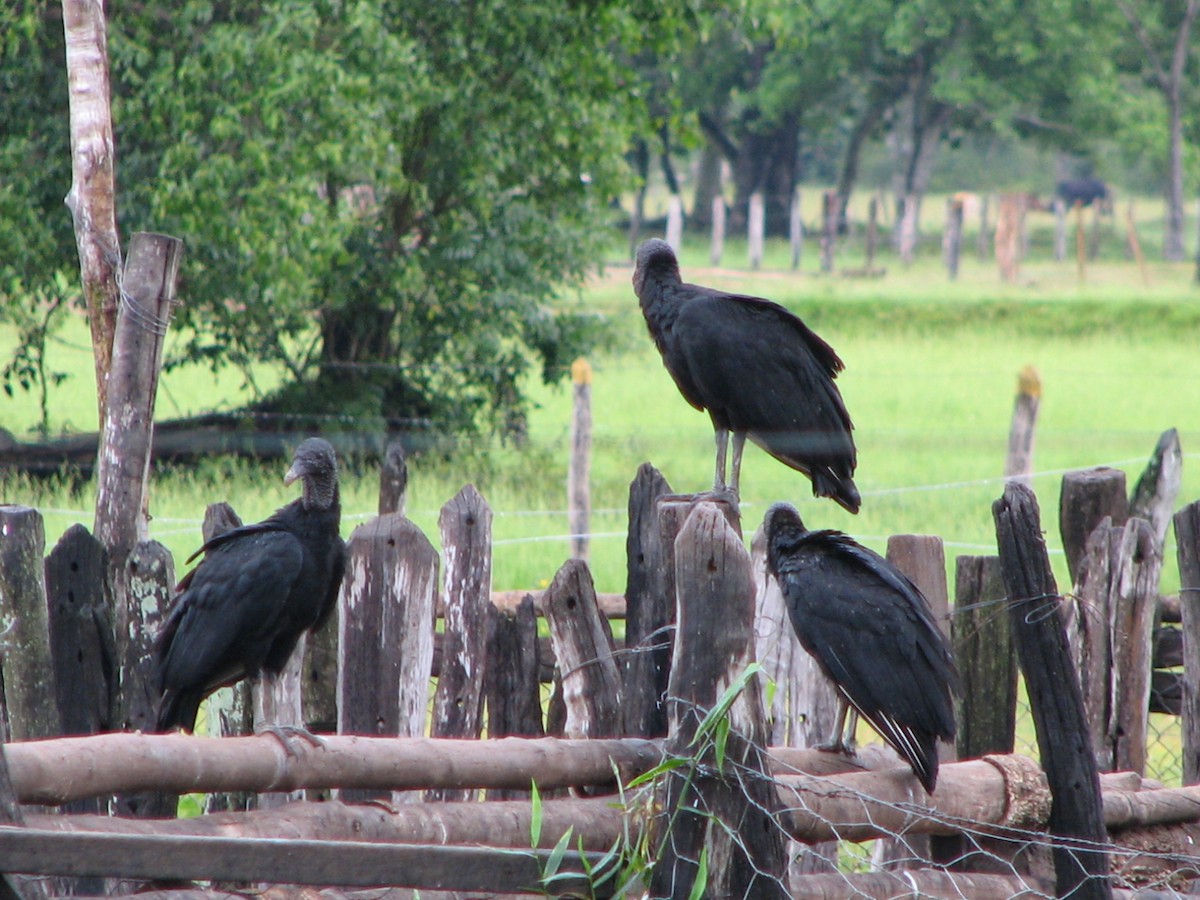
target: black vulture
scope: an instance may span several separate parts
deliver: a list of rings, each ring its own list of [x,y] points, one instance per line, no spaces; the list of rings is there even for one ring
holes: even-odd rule
[[[714,492],[730,491],[737,496],[742,452],[747,437],[778,460],[810,477],[814,495],[828,497],[855,514],[860,507],[860,495],[852,479],[856,464],[856,452],[851,433],[853,426],[834,380],[844,365],[833,349],[787,309],[769,300],[724,292],[682,282],[675,254],[665,241],[654,239],[642,243],[637,252],[633,284],[650,333],[668,370],[685,399],[698,410],[708,410],[715,432],[717,453]],[[727,447],[730,432],[734,436],[731,480],[725,480]]]
[[[203,553],[205,558],[179,582],[177,599],[155,642],[155,674],[161,694],[157,723],[159,732],[178,726],[192,731],[200,703],[214,690],[263,673],[274,677],[283,669],[303,632],[321,625],[334,609],[345,566],[345,546],[339,534],[340,510],[336,457],[332,446],[322,438],[308,438],[297,447],[284,484],[303,481],[303,495],[261,522],[228,530],[208,541],[188,562]]]
[[[852,753],[854,724],[845,730],[848,709],[852,707],[905,759],[928,792],[934,791],[938,772],[937,740],[951,740],[955,733],[953,694],[958,691],[958,677],[947,643],[920,591],[892,564],[843,533],[831,530],[807,531],[794,507],[775,503],[765,517],[768,571],[777,579],[797,638],[838,690],[838,714],[831,740],[821,748]]]

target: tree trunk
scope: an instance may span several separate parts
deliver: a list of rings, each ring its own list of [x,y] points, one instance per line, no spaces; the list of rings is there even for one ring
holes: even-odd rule
[[[90,0],[64,0],[63,13],[69,88],[70,129],[72,160],[72,185],[65,201],[72,214],[81,269],[83,291],[89,315],[97,385],[98,421],[102,430],[106,407],[107,383],[116,324],[119,295],[117,275],[122,263],[116,221],[115,194],[115,156],[111,117],[109,73],[104,4]]]

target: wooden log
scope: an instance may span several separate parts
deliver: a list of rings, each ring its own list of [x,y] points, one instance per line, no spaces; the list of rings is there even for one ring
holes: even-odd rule
[[[656,861],[650,877],[650,897],[689,897],[699,873],[699,860],[707,858],[707,896],[787,898],[785,835],[779,823],[779,798],[764,775],[766,730],[759,687],[756,679],[747,679],[725,714],[730,727],[718,752],[715,732],[701,733],[701,724],[753,661],[754,590],[749,559],[740,537],[716,503],[698,503],[676,539],[677,635],[672,662],[668,710],[671,726],[667,752],[692,762],[663,776],[656,790],[657,814],[652,825],[652,846],[656,848]]]
[[[1130,497],[1129,516],[1145,519],[1150,522],[1158,547],[1163,546],[1171,521],[1182,480],[1182,452],[1177,429],[1172,428],[1162,433],[1147,465],[1135,484]]]
[[[45,544],[43,519],[37,510],[26,506],[2,505],[0,510],[0,626],[3,630],[4,652],[0,654],[0,668],[11,736],[16,739],[44,737],[60,733],[61,725],[57,703],[48,625],[47,600],[43,557]]]
[[[526,850],[531,848],[533,805],[527,800],[521,801],[423,803],[388,807],[378,804],[349,805],[338,801],[295,803],[283,810],[258,810],[245,813],[218,813],[201,817],[156,821],[85,815],[67,817],[44,814],[29,814],[24,823],[32,828],[63,832],[91,831],[116,834],[218,836],[288,840],[367,841],[412,844],[447,845],[471,844]],[[539,811],[541,825],[537,847],[552,849],[565,834],[571,834],[571,848],[600,851],[609,849],[622,835],[626,813],[608,798],[544,799]]]
[[[408,476],[405,450],[401,441],[397,439],[388,442],[380,468],[380,487],[378,513],[382,516],[391,513],[404,514]]]
[[[482,728],[488,609],[491,586],[492,510],[474,485],[467,485],[440,511],[439,522],[445,567],[443,596],[444,624],[442,664],[435,693],[430,733],[432,737],[478,738]],[[438,791],[430,793],[426,798],[440,800],[467,800],[469,795]]]
[[[1114,526],[1122,526],[1129,516],[1125,472],[1107,467],[1095,468],[1068,472],[1063,478],[1060,496],[1059,526],[1070,577],[1073,584],[1077,582],[1079,565],[1088,538],[1102,520],[1109,516]]]
[[[616,737],[623,733],[621,680],[613,650],[612,636],[607,619],[599,613],[590,571],[582,560],[568,560],[558,571],[546,593],[546,612],[552,643],[560,672],[567,715],[564,734],[570,738],[591,738]]]
[[[668,684],[675,603],[662,575],[664,549],[660,538],[656,509],[656,500],[672,491],[664,476],[649,463],[642,463],[630,486],[628,504],[628,533],[626,541],[627,579],[625,592],[626,608],[626,638],[623,669],[624,718],[626,734],[638,737],[663,737],[668,732],[664,700]]]
[[[958,699],[956,743],[958,758],[968,759],[990,754],[1012,753],[1014,744],[1017,690],[1017,663],[1011,623],[1003,604],[1004,588],[998,556],[964,556],[956,557],[955,613],[952,624],[954,653],[962,682],[962,694]]]
[[[763,194],[759,191],[755,191],[749,199],[747,226],[748,230],[748,243],[749,265],[752,270],[757,270],[761,267],[763,259],[763,249],[765,230],[765,206]]]
[[[572,363],[573,404],[570,434],[571,453],[568,468],[567,498],[568,502],[568,527],[571,538],[571,553],[574,558],[587,560],[590,528],[590,474],[592,431],[591,396],[592,370],[587,361],[581,358]]]
[[[344,734],[415,736],[424,732],[432,654],[435,598],[437,594],[438,555],[419,528],[397,513],[376,518],[356,528],[349,541],[346,573],[339,599],[338,732]],[[365,800],[365,794],[352,794],[342,799]]]
[[[535,611],[540,615],[545,615],[544,590],[533,589],[531,590],[511,590],[493,591],[491,597],[492,603],[499,609],[511,612],[528,596],[533,600]],[[596,597],[598,606],[602,614],[608,618],[623,619],[627,615],[625,595],[618,593],[597,593]]]
[[[638,739],[577,741],[548,739],[506,738],[485,741],[418,738],[377,738],[347,735],[326,735],[320,748],[297,742],[297,755],[289,756],[274,735],[262,735],[217,739],[178,734],[164,735],[113,733],[95,736],[14,743],[5,746],[14,790],[20,802],[54,805],[111,793],[156,790],[180,793],[228,790],[289,791],[304,788],[351,788],[399,791],[475,788],[528,789],[532,780],[547,789],[574,786],[612,785],[615,767],[627,778],[645,771],[662,761],[661,744]]]
[[[723,255],[725,238],[727,210],[724,196],[718,195],[712,199],[711,214],[710,262],[712,266],[720,266]]]
[[[506,892],[524,891],[537,884],[554,851],[530,850],[515,854],[512,850],[476,847],[413,845],[343,841],[339,842],[218,837],[135,835],[59,832],[0,826],[0,852],[9,870],[47,875],[110,876],[135,879],[241,881],[323,885],[394,886],[439,890],[475,890],[482,886]],[[563,853],[555,891],[585,890],[589,884],[585,871],[600,864],[601,854]],[[572,872],[580,873],[576,880],[565,877]]]
[[[1056,843],[1053,852],[1057,891],[1062,896],[1110,898],[1107,857],[1102,848],[1106,840],[1101,810],[1098,771],[1084,713],[1078,680],[1071,661],[1065,632],[1058,611],[1059,597],[1042,534],[1036,497],[1028,487],[1009,481],[1002,497],[993,506],[1002,569],[1021,667],[1030,699],[1040,754],[1053,797],[1048,827],[1056,837],[1087,842],[1086,848],[1069,843]]]
[[[1122,531],[1118,561],[1113,573],[1118,595],[1112,608],[1113,622],[1110,632],[1114,642],[1112,654],[1113,704],[1108,731],[1116,769],[1144,774],[1147,756],[1147,734],[1154,617],[1157,600],[1157,588],[1162,565],[1161,547],[1150,523],[1140,518],[1130,518]]]
[[[1027,485],[1031,484],[1036,423],[1042,388],[1039,374],[1033,366],[1026,366],[1018,375],[1018,388],[1011,423],[1004,473],[1005,479],[1016,479]]]
[[[1181,509],[1174,517],[1178,564],[1180,575],[1180,610],[1182,621],[1184,665],[1182,707],[1182,755],[1183,783],[1189,785],[1200,783],[1200,500]]]

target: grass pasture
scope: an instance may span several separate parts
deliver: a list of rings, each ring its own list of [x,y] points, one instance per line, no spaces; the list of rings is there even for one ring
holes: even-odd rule
[[[761,272],[733,269],[745,246],[731,243],[724,268],[710,268],[707,247],[699,241],[685,246],[681,261],[685,279],[773,298],[799,313],[838,350],[847,366],[839,381],[856,425],[863,512],[852,517],[830,502],[813,500],[807,480],[749,447],[742,472],[743,509],[748,536],[772,501],[794,501],[810,526],[841,528],[882,553],[890,533],[930,533],[943,537],[951,573],[955,555],[995,553],[991,504],[1003,491],[1002,473],[1017,375],[1024,366],[1035,366],[1044,384],[1033,463],[1044,528],[1061,589],[1068,588],[1057,526],[1058,491],[1063,471],[1104,464],[1124,469],[1132,487],[1162,431],[1177,427],[1186,456],[1180,504],[1200,498],[1195,449],[1200,443],[1200,294],[1191,281],[1191,265],[1152,265],[1148,287],[1133,263],[1092,264],[1081,284],[1073,262],[1028,264],[1020,285],[1001,285],[992,266],[965,257],[958,281],[951,284],[935,259],[922,259],[909,271],[885,259],[890,272],[881,279],[819,276],[811,253],[799,274],[787,270],[787,245],[771,243]],[[640,462],[654,462],[678,491],[706,490],[712,479],[712,432],[706,416],[687,407],[665,372],[647,336],[630,287],[628,264],[615,263],[579,296],[562,300],[607,317],[617,333],[613,348],[594,357],[591,566],[599,591],[623,591],[627,488]],[[534,386],[529,445],[519,450],[487,439],[465,441],[447,456],[410,459],[409,514],[437,546],[439,508],[466,483],[476,483],[494,510],[494,586],[499,589],[544,587],[569,553],[565,504],[571,386]],[[247,521],[260,519],[295,495],[281,483],[283,466],[215,458],[194,470],[157,471],[152,486],[150,535],[169,546],[179,567],[197,546],[206,503],[228,499]],[[94,391],[85,325],[76,320],[52,343],[49,369],[72,375],[49,395],[51,432],[95,430]],[[49,545],[74,521],[92,525],[95,487],[62,480],[37,483],[12,472],[0,472],[0,501],[40,507]],[[235,406],[248,395],[240,375],[184,367],[165,374],[157,409],[163,418]],[[344,534],[374,514],[378,478],[373,468],[350,464],[343,474]],[[1173,720],[1155,716],[1152,770],[1169,779],[1178,762],[1178,733]],[[0,399],[1,425],[22,436],[36,428],[40,413],[35,395]],[[1162,587],[1178,587],[1173,535],[1168,535]],[[0,358],[7,358],[15,335],[0,325]],[[255,379],[268,386],[279,374],[262,370]],[[1022,725],[1024,749],[1031,749],[1032,729]]]

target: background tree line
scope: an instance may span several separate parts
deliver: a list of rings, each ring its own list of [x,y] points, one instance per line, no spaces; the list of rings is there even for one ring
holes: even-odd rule
[[[956,188],[1051,190],[1056,177],[1093,171],[1166,199],[1165,255],[1182,259],[1185,191],[1195,186],[1199,85],[1191,58],[1199,0],[954,0],[836,0],[646,3],[630,0],[547,3],[268,0],[257,4],[189,0],[175,5],[113,4],[108,14],[120,229],[168,231],[187,242],[177,318],[188,338],[171,364],[198,359],[252,373],[264,361],[289,372],[288,384],[258,401],[257,412],[353,420],[353,427],[522,430],[524,377],[532,368],[548,381],[563,377],[572,358],[604,339],[604,323],[554,302],[579,286],[613,243],[614,228],[641,204],[652,169],[679,192],[684,168],[696,175],[687,204],[693,225],[705,226],[713,197],[723,192],[739,228],[751,193],[765,193],[769,229],[783,231],[793,190],[801,182],[832,184],[845,202],[865,180],[890,188],[899,209],[918,209],[950,148],[959,160]],[[44,388],[57,378],[44,364],[45,339],[78,297],[71,219],[61,203],[71,177],[61,8],[46,0],[17,0],[0,12],[0,318],[20,334],[16,347],[3,351],[5,389]],[[994,159],[1050,149],[1071,163],[1059,171],[1009,170]]]

